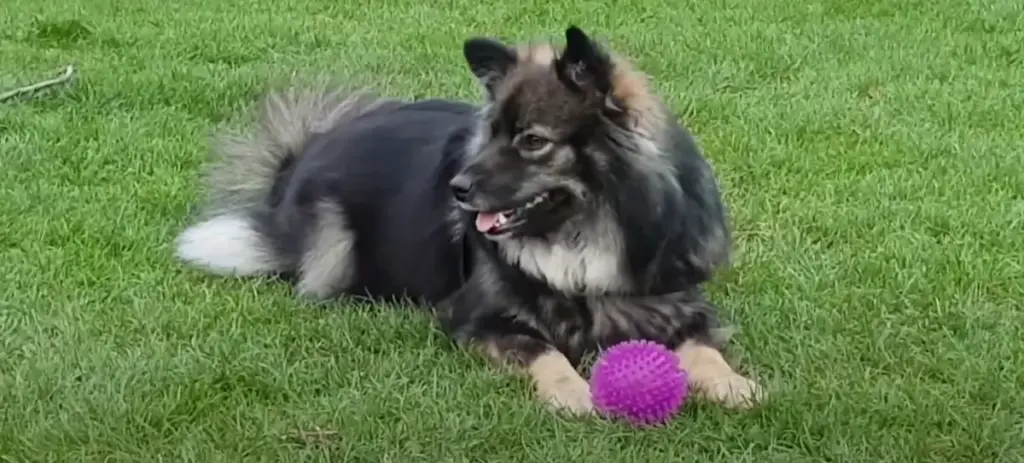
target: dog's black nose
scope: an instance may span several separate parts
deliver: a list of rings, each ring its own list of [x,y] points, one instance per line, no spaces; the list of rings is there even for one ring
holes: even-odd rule
[[[456,175],[450,182],[449,186],[455,199],[460,202],[467,202],[469,198],[472,188],[472,181],[467,175]]]

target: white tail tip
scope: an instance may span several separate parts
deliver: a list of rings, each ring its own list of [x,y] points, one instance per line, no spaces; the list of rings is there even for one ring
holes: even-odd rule
[[[177,257],[190,264],[207,270],[213,273],[226,276],[251,276],[270,273],[280,270],[271,250],[267,249],[263,238],[254,228],[247,217],[234,215],[222,215],[194,225],[186,229],[177,239]]]

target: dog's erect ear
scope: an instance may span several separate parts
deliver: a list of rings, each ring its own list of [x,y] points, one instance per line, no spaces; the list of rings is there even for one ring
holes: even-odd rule
[[[571,25],[565,32],[566,40],[565,51],[555,64],[556,72],[561,80],[569,87],[590,97],[599,98],[603,102],[605,109],[617,113],[623,111],[621,103],[617,101],[612,92],[614,65],[606,51],[596,42],[589,37],[579,28]]]
[[[495,40],[487,38],[477,37],[465,41],[463,49],[465,58],[472,72],[492,95],[498,83],[503,80],[511,68],[516,64],[517,56],[514,50]]]

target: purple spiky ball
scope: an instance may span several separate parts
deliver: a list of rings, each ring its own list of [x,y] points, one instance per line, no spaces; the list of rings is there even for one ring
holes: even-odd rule
[[[681,408],[689,391],[686,374],[678,365],[678,360],[674,353],[662,345],[650,341],[640,340],[619,343],[606,350],[595,363],[590,380],[594,404],[601,413],[607,417],[626,420],[636,426],[642,427],[657,426],[667,423]]]

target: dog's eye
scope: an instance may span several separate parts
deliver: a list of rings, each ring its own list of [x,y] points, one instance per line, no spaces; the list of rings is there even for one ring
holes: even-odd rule
[[[531,134],[525,134],[520,137],[519,144],[520,148],[526,151],[535,152],[545,149],[550,143],[550,141],[537,135]]]

